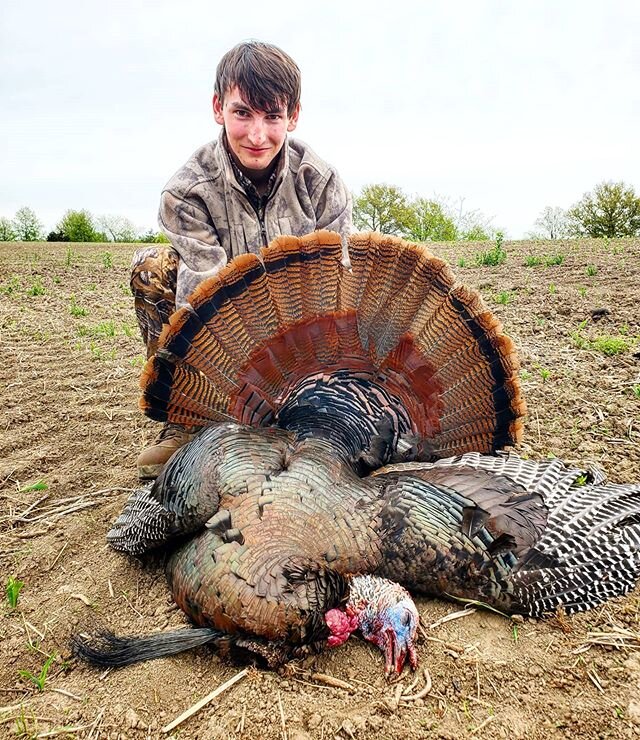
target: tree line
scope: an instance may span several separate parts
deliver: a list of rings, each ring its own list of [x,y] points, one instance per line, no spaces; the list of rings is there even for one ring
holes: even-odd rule
[[[372,184],[364,187],[354,199],[354,224],[359,228],[403,237],[415,241],[439,241],[484,240],[495,238],[499,232],[481,211],[465,211],[463,200],[456,205],[444,199],[409,198],[399,187],[385,184]],[[568,209],[547,206],[539,215],[535,222],[535,230],[527,234],[528,238],[554,239],[568,237],[623,237],[640,235],[640,200],[631,186],[623,182],[604,181],[596,185],[593,191],[585,193],[581,199]]]
[[[33,210],[28,207],[21,207],[12,219],[0,216],[0,241],[34,241],[67,242],[169,242],[163,233],[150,230],[142,234],[128,218],[117,215],[104,215],[95,217],[87,210],[67,210],[53,231],[46,234],[43,225]]]
[[[477,210],[465,210],[463,200],[453,203],[446,199],[410,198],[397,186],[381,183],[366,185],[353,199],[354,224],[359,229],[400,236],[417,242],[434,241],[486,240],[495,238],[500,232],[487,217]],[[640,199],[631,186],[623,182],[602,181],[568,209],[546,206],[535,221],[535,230],[527,234],[527,238],[604,237],[614,238],[640,235]],[[20,241],[119,242],[169,242],[162,233],[150,230],[141,235],[127,218],[116,215],[93,216],[88,210],[67,210],[53,232],[45,236],[43,226],[32,209],[24,207],[18,210],[13,219],[0,217],[0,241]]]

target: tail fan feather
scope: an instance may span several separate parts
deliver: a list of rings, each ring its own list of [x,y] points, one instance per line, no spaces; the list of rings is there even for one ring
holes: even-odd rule
[[[369,413],[376,386],[388,390],[400,411],[391,412],[391,418],[410,417],[412,429],[402,431],[424,440],[423,448],[434,458],[475,449],[486,453],[519,440],[525,406],[520,396],[517,361],[512,342],[502,334],[500,323],[488,312],[477,293],[457,284],[448,266],[422,246],[379,234],[354,235],[350,239],[351,272],[343,267],[340,235],[319,231],[301,238],[279,237],[258,255],[243,255],[198,287],[191,297],[191,306],[177,312],[163,332],[157,354],[150,359],[141,380],[143,411],[154,419],[199,426],[231,418],[255,426],[277,423],[279,411],[296,398],[311,377],[321,386],[339,373],[349,372],[361,390],[353,396],[364,399],[355,416]]]

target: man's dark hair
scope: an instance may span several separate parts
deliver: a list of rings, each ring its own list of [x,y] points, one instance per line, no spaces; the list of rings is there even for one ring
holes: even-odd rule
[[[293,113],[300,100],[301,81],[299,68],[292,58],[276,46],[258,41],[247,41],[237,45],[223,56],[216,70],[215,92],[222,103],[226,94],[236,85],[245,101],[253,110],[270,111],[275,106],[286,106],[288,115]]]

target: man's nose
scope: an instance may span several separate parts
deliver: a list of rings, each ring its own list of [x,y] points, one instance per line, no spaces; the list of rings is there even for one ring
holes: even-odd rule
[[[253,145],[258,145],[264,142],[266,137],[266,126],[264,121],[259,118],[255,118],[252,122],[249,131],[249,139]]]

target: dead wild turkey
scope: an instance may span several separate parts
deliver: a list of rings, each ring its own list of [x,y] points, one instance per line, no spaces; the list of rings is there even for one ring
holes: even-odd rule
[[[261,658],[271,667],[323,645],[340,645],[355,629],[383,649],[387,673],[400,671],[407,657],[414,668],[418,611],[400,583],[415,592],[476,599],[509,612],[540,615],[560,607],[573,613],[631,589],[640,569],[640,485],[611,485],[555,460],[539,463],[493,452],[519,440],[523,413],[514,348],[476,293],[456,283],[447,265],[420,246],[372,234],[351,237],[352,272],[342,268],[339,236],[320,231],[303,239],[279,238],[258,256],[243,255],[194,292],[192,306],[174,315],[144,373],[142,408],[152,418],[207,428],[175,454],[154,484],[134,492],[107,537],[112,547],[135,555],[180,540],[168,563],[167,574],[175,600],[198,627],[151,636],[122,638],[109,634],[75,636],[75,653],[99,665],[125,665],[211,642],[223,654]]]

